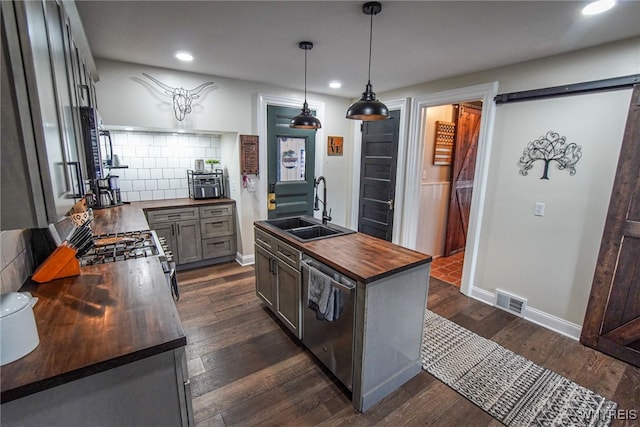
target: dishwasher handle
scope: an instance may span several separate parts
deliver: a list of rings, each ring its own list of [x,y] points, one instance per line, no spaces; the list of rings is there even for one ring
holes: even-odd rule
[[[324,271],[323,270],[322,266],[329,270],[330,268],[318,263],[308,259],[305,259],[301,261],[302,266],[308,270],[312,267],[316,268],[323,274],[331,278],[331,285],[336,288],[348,294],[352,293],[356,287],[356,283],[350,279],[340,275],[340,280],[336,280]]]

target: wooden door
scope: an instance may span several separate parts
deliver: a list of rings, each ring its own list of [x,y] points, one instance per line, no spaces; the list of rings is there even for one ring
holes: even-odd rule
[[[397,159],[399,132],[400,110],[392,110],[388,120],[363,122],[362,137],[361,171],[359,201],[358,231],[389,241],[392,239],[397,163]]]
[[[584,344],[640,367],[640,170],[638,166],[640,162],[640,84],[634,88],[617,170],[592,287],[580,341]]]
[[[453,158],[451,187],[445,245],[445,256],[449,256],[464,249],[465,247],[469,221],[471,202],[473,191],[476,158],[481,118],[481,106],[469,105],[459,105],[456,122],[456,133]]]
[[[268,191],[275,194],[275,209],[268,211],[268,219],[301,215],[313,215],[313,206],[315,171],[315,130],[309,130],[290,128],[289,124],[292,118],[299,114],[300,109],[272,106],[267,106],[267,147]]]

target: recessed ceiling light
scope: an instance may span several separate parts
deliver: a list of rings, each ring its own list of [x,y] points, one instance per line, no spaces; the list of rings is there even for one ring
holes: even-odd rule
[[[124,130],[127,131],[133,131],[133,127],[125,127]]]
[[[180,60],[183,61],[188,62],[193,60],[194,58],[191,53],[184,51],[178,51],[180,52],[176,52],[175,57]]]
[[[587,5],[581,10],[584,15],[593,15],[605,12],[614,7],[616,3],[616,0],[598,0],[593,2],[592,2]]]
[[[329,83],[329,87],[335,89],[340,88],[342,86],[341,82],[337,81],[332,81]]]

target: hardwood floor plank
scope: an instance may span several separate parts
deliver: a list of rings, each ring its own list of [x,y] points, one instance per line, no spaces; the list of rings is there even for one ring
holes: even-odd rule
[[[196,425],[216,427],[236,425],[347,426],[396,425],[496,427],[502,425],[476,406],[427,373],[421,373],[363,414],[356,412],[348,397],[304,347],[292,338],[256,297],[253,268],[227,263],[221,265],[177,273],[182,295],[177,306],[187,337],[187,359],[192,387]],[[636,414],[636,420],[613,420],[612,427],[640,426],[640,369],[583,346],[579,343],[506,312],[462,295],[458,288],[432,278],[430,282],[428,306],[431,310],[481,335],[618,403],[624,414]]]

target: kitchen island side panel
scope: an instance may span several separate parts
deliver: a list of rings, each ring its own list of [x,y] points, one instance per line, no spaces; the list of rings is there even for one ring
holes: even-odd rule
[[[359,283],[358,293],[364,298],[358,298],[357,317],[357,328],[362,330],[361,337],[356,334],[356,343],[353,403],[360,411],[364,412],[417,374],[421,371],[421,345],[428,290],[430,262],[365,285]]]

